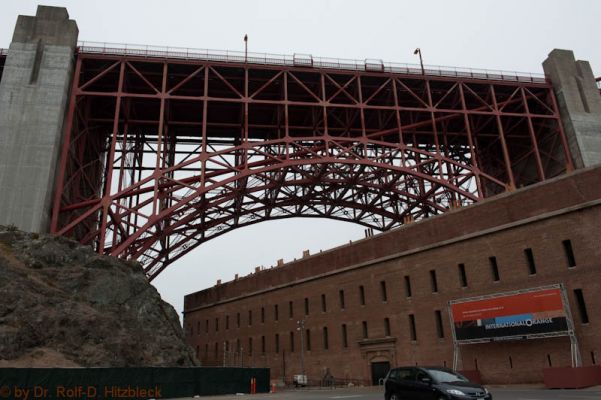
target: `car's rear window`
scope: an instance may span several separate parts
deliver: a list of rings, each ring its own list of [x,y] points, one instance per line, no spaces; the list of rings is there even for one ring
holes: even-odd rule
[[[396,378],[398,379],[407,380],[412,379],[412,370],[410,369],[401,369],[397,370]]]
[[[432,377],[435,381],[440,383],[461,381],[462,382],[468,382],[469,380],[463,376],[454,372],[450,371],[434,369],[427,369],[427,371]]]

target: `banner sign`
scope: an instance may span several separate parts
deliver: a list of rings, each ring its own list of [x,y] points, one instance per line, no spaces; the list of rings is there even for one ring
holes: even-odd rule
[[[491,298],[472,300],[468,299],[455,301],[450,304],[455,333],[456,342],[479,340],[508,340],[524,338],[530,335],[551,334],[568,335],[568,316],[563,303],[561,289],[556,287],[517,293],[500,294]]]

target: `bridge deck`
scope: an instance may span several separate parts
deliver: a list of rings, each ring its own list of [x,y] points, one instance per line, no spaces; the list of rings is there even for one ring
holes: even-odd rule
[[[378,59],[368,59],[360,60],[317,57],[307,54],[297,54],[289,55],[258,53],[246,53],[238,51],[201,49],[140,45],[88,42],[79,42],[79,49],[81,53],[93,54],[114,55],[148,58],[165,58],[175,60],[191,60],[238,64],[243,63],[262,65],[312,68],[317,69],[369,72],[384,72],[409,75],[420,75],[424,73],[429,76],[467,78],[483,80],[496,80],[516,82],[545,83],[545,75],[535,73],[455,67],[425,65],[423,72],[420,65],[406,63],[388,62]]]

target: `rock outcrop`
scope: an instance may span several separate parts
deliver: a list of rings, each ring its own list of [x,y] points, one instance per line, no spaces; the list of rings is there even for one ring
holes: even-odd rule
[[[189,366],[197,364],[193,352],[185,342],[177,314],[173,307],[161,299],[159,294],[147,280],[139,264],[96,254],[91,249],[67,238],[21,232],[11,227],[0,226],[0,367],[117,367],[140,366]]]

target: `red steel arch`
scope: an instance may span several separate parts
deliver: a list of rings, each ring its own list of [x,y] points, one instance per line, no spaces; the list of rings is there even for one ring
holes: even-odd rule
[[[338,65],[286,62],[280,60],[236,59],[145,54],[81,47],[77,58],[53,209],[52,232],[72,236],[95,247],[100,252],[141,261],[150,280],[157,276],[165,267],[204,242],[236,228],[266,220],[293,217],[322,217],[355,222],[381,231],[564,173],[573,169],[551,86],[546,80],[517,76],[470,74],[463,76],[440,76],[442,71],[396,70],[382,64],[378,71],[366,63],[361,70]]]

